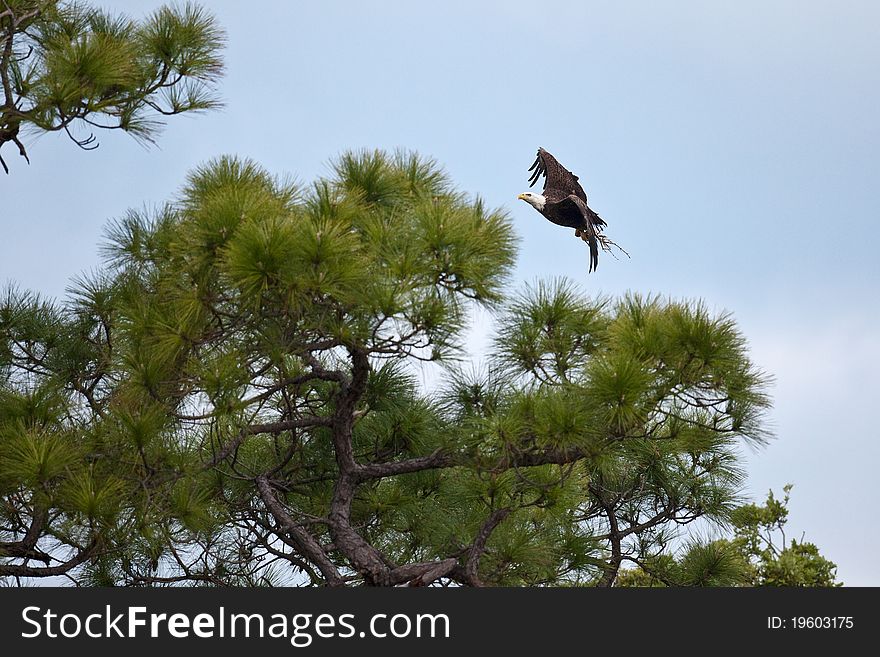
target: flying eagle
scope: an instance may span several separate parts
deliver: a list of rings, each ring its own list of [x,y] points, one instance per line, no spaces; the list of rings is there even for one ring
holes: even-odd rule
[[[590,272],[595,271],[598,260],[599,234],[606,224],[587,204],[587,196],[578,181],[578,177],[566,169],[546,150],[539,148],[535,162],[528,170],[533,172],[529,178],[531,188],[543,174],[545,180],[542,194],[527,192],[520,194],[518,198],[530,204],[547,219],[555,224],[575,229],[575,235],[583,240],[590,246]]]

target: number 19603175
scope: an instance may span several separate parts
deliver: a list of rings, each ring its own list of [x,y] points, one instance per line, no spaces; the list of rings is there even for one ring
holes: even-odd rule
[[[795,616],[786,618],[775,616],[771,616],[767,618],[767,625],[768,629],[852,629],[854,625],[853,617],[847,616]]]

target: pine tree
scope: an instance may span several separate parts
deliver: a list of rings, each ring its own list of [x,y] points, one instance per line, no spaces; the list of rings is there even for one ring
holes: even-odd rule
[[[131,211],[108,226],[103,271],[74,281],[62,303],[10,288],[0,310],[0,576],[23,578],[59,575],[87,584],[509,585],[611,585],[632,582],[639,572],[683,584],[742,584],[755,567],[742,558],[741,545],[750,535],[742,516],[740,444],[764,444],[767,377],[749,361],[745,340],[730,316],[711,314],[703,304],[632,295],[616,301],[588,297],[569,281],[537,282],[514,295],[507,288],[517,249],[512,224],[504,212],[458,191],[437,163],[412,153],[348,152],[334,162],[333,175],[304,187],[277,178],[245,158],[221,157],[192,172],[175,201],[154,212]],[[485,371],[459,367],[469,310],[478,304],[494,311],[498,329]],[[685,532],[696,519],[744,531],[741,542],[700,542]],[[436,394],[417,385],[416,364],[444,366],[448,379]],[[691,539],[685,558],[674,551]]]
[[[27,161],[29,156],[21,140],[22,129],[38,132],[64,131],[78,146],[90,151],[98,146],[94,130],[119,129],[141,140],[152,142],[165,116],[215,108],[220,104],[213,94],[213,85],[224,68],[219,53],[225,37],[211,16],[194,3],[179,7],[162,7],[140,22],[77,3],[61,0],[7,0],[0,5],[0,149],[9,141]],[[0,164],[8,174],[8,165],[0,156]]]

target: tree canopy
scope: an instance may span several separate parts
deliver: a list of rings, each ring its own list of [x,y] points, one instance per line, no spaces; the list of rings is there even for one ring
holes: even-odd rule
[[[141,140],[152,141],[165,116],[219,107],[212,87],[224,69],[220,53],[225,35],[208,13],[195,4],[162,7],[140,22],[79,3],[56,0],[5,0],[0,7],[0,149],[10,141],[29,162],[20,131],[48,132],[63,131],[84,150],[98,147],[94,130],[119,129]],[[8,165],[0,156],[0,164],[8,174]]]
[[[757,580],[743,559],[717,558],[723,544],[685,533],[692,522],[734,533],[731,552],[755,545],[765,517],[742,499],[741,446],[764,444],[767,377],[749,359],[745,340],[730,315],[711,313],[703,303],[631,295],[617,300],[590,297],[568,280],[539,281],[514,293],[509,288],[517,242],[507,214],[459,191],[437,163],[411,152],[346,152],[334,162],[332,175],[305,186],[277,178],[250,160],[222,156],[192,171],[173,203],[116,218],[107,228],[104,269],[74,281],[60,303],[10,287],[0,307],[0,577],[64,576],[82,584],[121,585],[209,584],[220,585],[607,585],[671,581],[670,564],[700,576],[677,584],[788,583],[765,568]],[[497,328],[486,368],[475,371],[460,364],[468,313],[477,304],[493,311]],[[441,367],[445,377],[435,392],[417,385],[417,366]]]

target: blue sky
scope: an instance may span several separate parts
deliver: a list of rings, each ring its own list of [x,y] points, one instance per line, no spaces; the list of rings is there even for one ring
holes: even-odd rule
[[[227,73],[219,89],[227,107],[219,113],[172,119],[154,148],[145,149],[123,134],[101,134],[99,150],[85,154],[59,134],[26,138],[32,162],[29,167],[7,146],[3,153],[13,172],[0,178],[0,279],[59,297],[72,276],[96,266],[103,226],[129,209],[173,199],[188,170],[214,156],[231,153],[253,158],[271,171],[307,181],[329,172],[328,161],[347,148],[409,148],[437,158],[461,188],[509,210],[522,241],[515,283],[566,275],[592,294],[618,295],[631,291],[705,300],[710,308],[733,313],[750,343],[753,359],[776,378],[769,421],[778,438],[762,451],[748,454],[749,490],[755,498],[794,482],[788,535],[809,538],[839,566],[839,578],[849,585],[880,585],[876,465],[880,460],[880,432],[868,409],[880,396],[878,213],[880,201],[880,5],[870,1],[608,2],[238,2],[206,1],[228,33]],[[601,257],[597,272],[588,275],[585,245],[518,200],[537,146],[544,146],[581,177],[592,207],[608,222],[607,234],[630,251],[632,260]],[[149,0],[98,3],[140,17],[162,4]],[[485,342],[487,316],[473,331],[472,351],[477,355]]]

